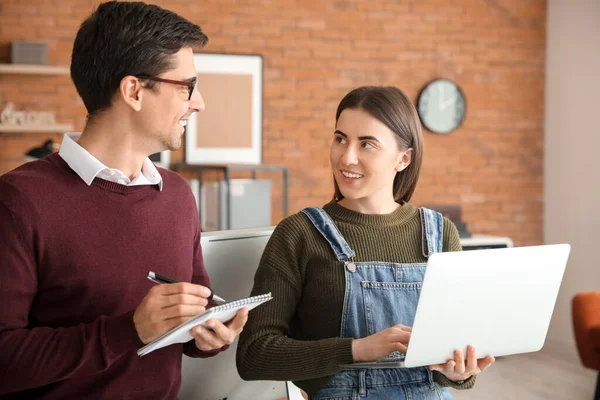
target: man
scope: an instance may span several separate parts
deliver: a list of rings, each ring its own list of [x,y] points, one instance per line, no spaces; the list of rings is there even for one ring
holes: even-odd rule
[[[70,74],[89,114],[83,134],[66,134],[59,153],[27,164],[0,177],[0,398],[79,399],[83,398],[176,399],[180,385],[182,352],[191,357],[211,357],[233,342],[247,320],[247,310],[241,310],[233,320],[225,324],[212,320],[209,329],[198,327],[191,330],[195,340],[183,344],[171,345],[140,358],[135,351],[205,308],[211,293],[200,246],[200,230],[194,198],[185,181],[173,172],[156,168],[147,157],[152,153],[180,148],[186,122],[192,113],[204,110],[204,101],[195,87],[196,76],[192,48],[201,48],[208,39],[198,26],[173,13],[145,3],[104,2],[81,26],[75,39]],[[146,278],[149,270],[155,271],[183,283],[155,285]]]

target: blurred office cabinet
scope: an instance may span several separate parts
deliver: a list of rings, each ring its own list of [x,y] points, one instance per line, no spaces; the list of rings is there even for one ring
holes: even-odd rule
[[[200,190],[200,213],[203,232],[221,230],[265,227],[271,225],[271,184],[269,180],[242,179],[232,179],[228,181],[204,182]]]

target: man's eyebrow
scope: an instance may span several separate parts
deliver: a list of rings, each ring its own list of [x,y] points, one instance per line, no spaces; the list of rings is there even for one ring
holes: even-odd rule
[[[184,81],[192,83],[197,81],[197,77],[195,76],[193,77],[189,77],[191,78],[184,79]]]

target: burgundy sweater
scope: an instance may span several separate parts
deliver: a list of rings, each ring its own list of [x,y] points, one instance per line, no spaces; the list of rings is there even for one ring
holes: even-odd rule
[[[210,286],[202,258],[198,215],[193,195],[185,181],[172,171],[160,170],[164,184],[162,193],[157,186],[125,186],[96,178],[89,187],[56,153],[41,160],[29,163],[0,177],[0,399],[17,398],[74,399],[89,398],[176,399],[180,385],[182,351],[188,356],[203,357],[212,356],[219,351],[204,353],[198,350],[193,341],[182,345],[172,345],[140,358],[135,352],[142,346],[133,323],[133,313],[153,284],[146,277],[149,270],[180,280]]]

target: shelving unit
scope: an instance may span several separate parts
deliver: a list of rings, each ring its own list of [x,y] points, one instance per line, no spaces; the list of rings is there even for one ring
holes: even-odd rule
[[[58,75],[67,76],[70,74],[70,70],[69,66],[53,65],[40,65],[18,64],[0,64],[0,74],[25,75]],[[74,130],[71,124],[39,125],[30,125],[26,124],[20,125],[4,125],[0,124],[0,132],[5,132],[44,133],[61,133]]]
[[[67,66],[36,65],[23,64],[0,64],[0,73],[7,74],[19,74],[42,75],[70,75],[70,68]]]
[[[69,124],[58,124],[49,126],[27,125],[4,125],[0,124],[0,132],[14,132],[37,133],[62,133],[73,130],[73,126]]]
[[[278,171],[282,173],[283,189],[283,209],[284,217],[287,217],[289,212],[288,205],[288,168],[284,165],[244,165],[224,164],[220,165],[202,164],[194,164],[178,163],[172,166],[172,170],[177,172],[184,171],[188,171],[195,172],[201,188],[203,184],[203,171],[208,170],[217,170],[223,172],[226,184],[229,189],[232,171],[248,171],[252,173],[252,179],[256,179],[256,175],[257,171]],[[225,201],[225,221],[226,229],[231,229],[231,190],[227,189]],[[201,200],[201,195],[198,201],[199,205],[198,210],[200,214],[202,209]]]

